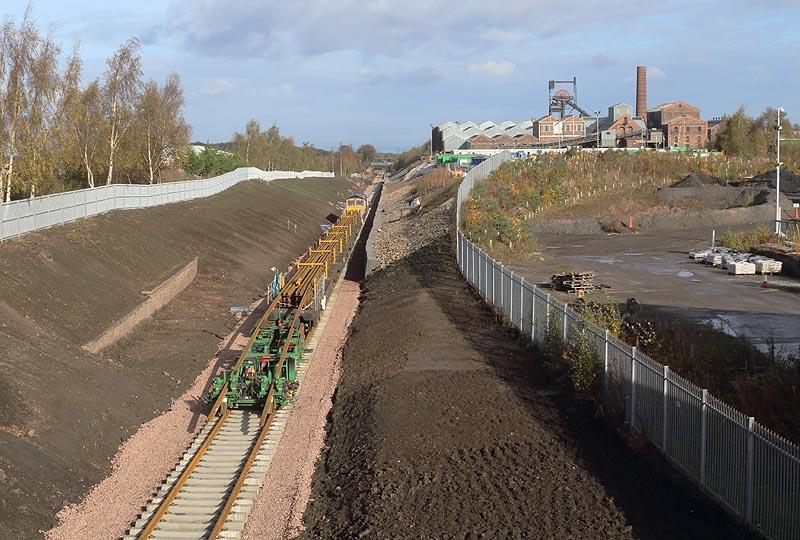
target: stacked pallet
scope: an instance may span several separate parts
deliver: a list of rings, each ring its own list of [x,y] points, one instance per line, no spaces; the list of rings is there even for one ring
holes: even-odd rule
[[[756,272],[756,267],[753,263],[745,261],[730,261],[726,266],[727,272],[731,275],[754,275]]]
[[[690,259],[696,262],[701,262],[727,270],[730,275],[772,274],[781,273],[782,263],[771,258],[723,247],[715,247],[710,249],[694,251],[688,253]]]
[[[763,258],[759,258],[753,261],[755,265],[755,269],[756,273],[763,274],[776,274],[781,272],[782,268],[782,263],[783,262],[768,258],[764,257]]]
[[[555,290],[564,292],[575,293],[582,291],[592,290],[596,288],[593,281],[595,276],[595,272],[564,272],[551,275],[551,282]]]
[[[722,262],[722,257],[723,257],[722,253],[712,251],[712,252],[708,253],[703,260],[706,264],[709,264],[713,266],[721,266]]]

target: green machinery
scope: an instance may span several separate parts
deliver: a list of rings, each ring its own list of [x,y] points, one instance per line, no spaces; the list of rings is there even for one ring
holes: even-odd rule
[[[229,388],[222,409],[257,407],[264,405],[273,382],[275,386],[273,402],[277,408],[281,408],[293,399],[297,387],[296,376],[296,365],[300,360],[304,349],[306,328],[304,323],[296,324],[290,336],[290,325],[279,317],[262,327],[248,349],[237,369],[227,370],[215,378],[207,399],[212,404],[230,382]],[[276,373],[280,357],[288,340],[288,348],[281,374]]]

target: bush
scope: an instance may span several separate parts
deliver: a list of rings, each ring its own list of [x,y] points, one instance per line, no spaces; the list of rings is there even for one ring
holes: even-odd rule
[[[568,347],[564,350],[563,357],[567,367],[572,385],[577,393],[587,398],[593,397],[597,392],[597,387],[600,376],[600,359],[589,339],[588,330],[583,328],[570,341]]]
[[[749,232],[735,233],[729,231],[724,233],[721,238],[720,243],[723,246],[735,249],[741,252],[749,252],[761,245],[777,241],[780,241],[773,232],[764,226],[759,226],[754,230]]]

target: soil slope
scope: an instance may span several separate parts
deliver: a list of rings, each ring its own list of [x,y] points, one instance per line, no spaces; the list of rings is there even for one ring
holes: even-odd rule
[[[77,502],[88,488],[106,476],[114,451],[143,423],[170,406],[171,399],[183,392],[216,352],[218,343],[234,324],[227,307],[249,304],[270,282],[270,266],[284,267],[319,235],[319,225],[335,209],[332,203],[351,186],[346,180],[307,179],[272,182],[249,181],[211,198],[136,211],[115,212],[25,236],[0,245],[0,471],[0,538],[30,538],[53,525],[55,513],[65,504]],[[116,345],[95,356],[80,348],[146,298],[140,292],[150,290],[198,256],[200,266],[195,281],[163,310]],[[288,232],[287,218],[298,227]]]
[[[328,425],[327,449],[316,470],[311,502],[305,514],[306,538],[684,538],[742,538],[744,533],[721,510],[630,451],[586,406],[577,405],[566,391],[553,385],[542,368],[539,355],[519,344],[515,335],[501,325],[461,279],[445,238],[374,274],[365,280],[361,304],[342,358],[343,372]]]

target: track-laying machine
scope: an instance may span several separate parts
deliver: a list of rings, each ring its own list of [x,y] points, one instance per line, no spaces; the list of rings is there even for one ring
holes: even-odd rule
[[[292,329],[280,312],[289,312],[278,308],[276,318],[261,328],[252,343],[246,351],[241,365],[216,377],[209,395],[209,401],[214,402],[227,386],[228,390],[222,406],[223,412],[229,408],[253,407],[263,405],[273,384],[275,388],[273,399],[279,409],[293,398],[296,387],[296,366],[303,353],[308,323],[302,321]],[[283,348],[288,348],[282,371],[278,373],[278,365]]]
[[[263,408],[262,419],[274,410],[282,407],[293,399],[297,387],[296,366],[303,354],[306,336],[326,303],[328,289],[336,268],[342,265],[345,252],[350,246],[363,220],[367,207],[367,197],[361,193],[354,193],[347,198],[344,214],[328,228],[316,245],[294,263],[290,272],[275,281],[283,284],[257,325],[246,347],[233,367],[216,376],[206,399],[213,404],[211,414],[239,408]]]

